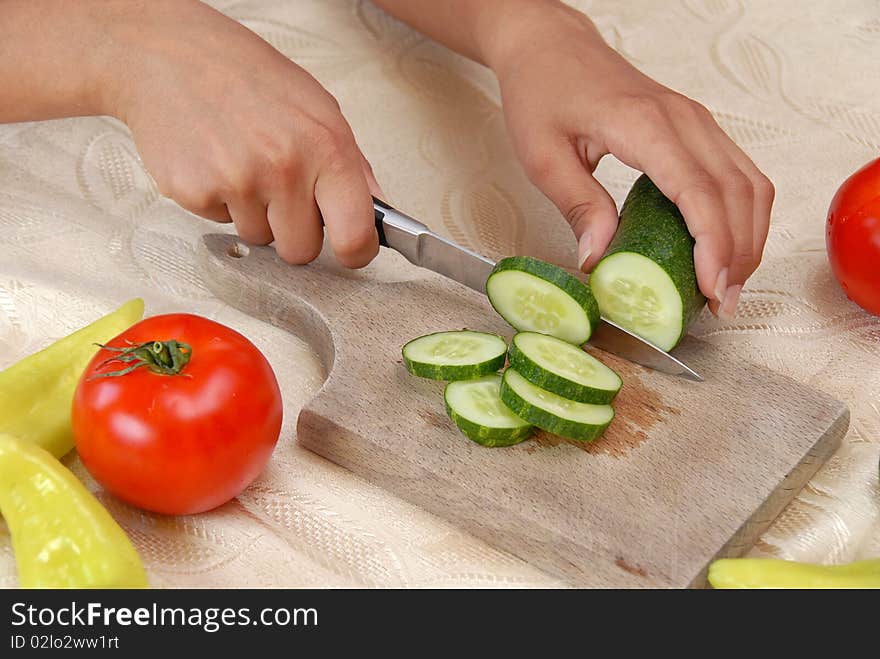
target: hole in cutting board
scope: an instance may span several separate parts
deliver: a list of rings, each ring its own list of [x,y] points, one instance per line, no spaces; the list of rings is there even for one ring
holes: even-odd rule
[[[202,252],[204,272],[210,275],[205,278],[209,288],[219,299],[240,311],[298,337],[310,346],[317,357],[322,370],[321,378],[325,382],[335,363],[335,349],[330,329],[319,312],[307,302],[292,292],[272,285],[266,282],[255,282],[239,274],[248,268],[249,264],[241,261],[251,254],[250,248],[232,236],[225,234],[209,234],[202,237],[207,249]],[[231,266],[227,258],[241,262]]]
[[[233,258],[240,258],[247,257],[250,251],[247,245],[244,244],[237,241],[233,241],[227,249],[227,255]]]

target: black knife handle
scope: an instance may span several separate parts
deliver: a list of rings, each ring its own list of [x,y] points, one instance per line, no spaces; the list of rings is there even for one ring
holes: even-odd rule
[[[386,211],[394,211],[394,208],[374,196],[372,198],[374,210],[375,224],[379,239],[379,244],[388,248],[388,244],[384,228],[384,218],[386,214]]]

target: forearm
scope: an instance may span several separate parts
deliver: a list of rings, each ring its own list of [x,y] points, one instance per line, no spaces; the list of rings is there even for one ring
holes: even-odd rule
[[[558,22],[575,23],[584,28],[588,38],[594,37],[596,45],[605,46],[598,32],[586,16],[557,0],[372,0],[375,4],[427,36],[457,52],[484,65],[494,68],[515,53],[518,41],[540,38],[546,30],[552,39],[552,26]]]
[[[118,71],[120,63],[114,53],[114,31],[110,25],[125,12],[137,12],[144,4],[137,0],[0,0],[0,123],[113,113],[113,97],[112,72]]]

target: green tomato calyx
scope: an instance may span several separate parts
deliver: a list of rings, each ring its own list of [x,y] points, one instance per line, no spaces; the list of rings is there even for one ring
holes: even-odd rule
[[[182,371],[192,358],[192,347],[173,339],[166,341],[152,341],[139,344],[129,343],[129,347],[112,347],[96,344],[101,348],[118,354],[99,364],[98,369],[113,363],[125,365],[118,370],[93,375],[90,379],[124,376],[144,366],[154,373],[162,375],[185,375]]]

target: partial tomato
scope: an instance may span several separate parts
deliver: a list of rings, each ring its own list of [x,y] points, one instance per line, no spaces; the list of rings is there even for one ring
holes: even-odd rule
[[[880,315],[880,158],[870,163],[855,173],[843,183],[832,201],[828,215],[826,237],[827,249],[832,270],[849,298],[868,312]]]
[[[76,448],[87,470],[112,494],[138,507],[165,514],[196,514],[220,506],[240,493],[260,474],[270,457],[279,436],[283,412],[281,395],[273,370],[261,352],[240,333],[213,321],[195,315],[174,314],[152,317],[137,324],[109,343],[93,358],[80,380],[74,398],[72,418]]]

